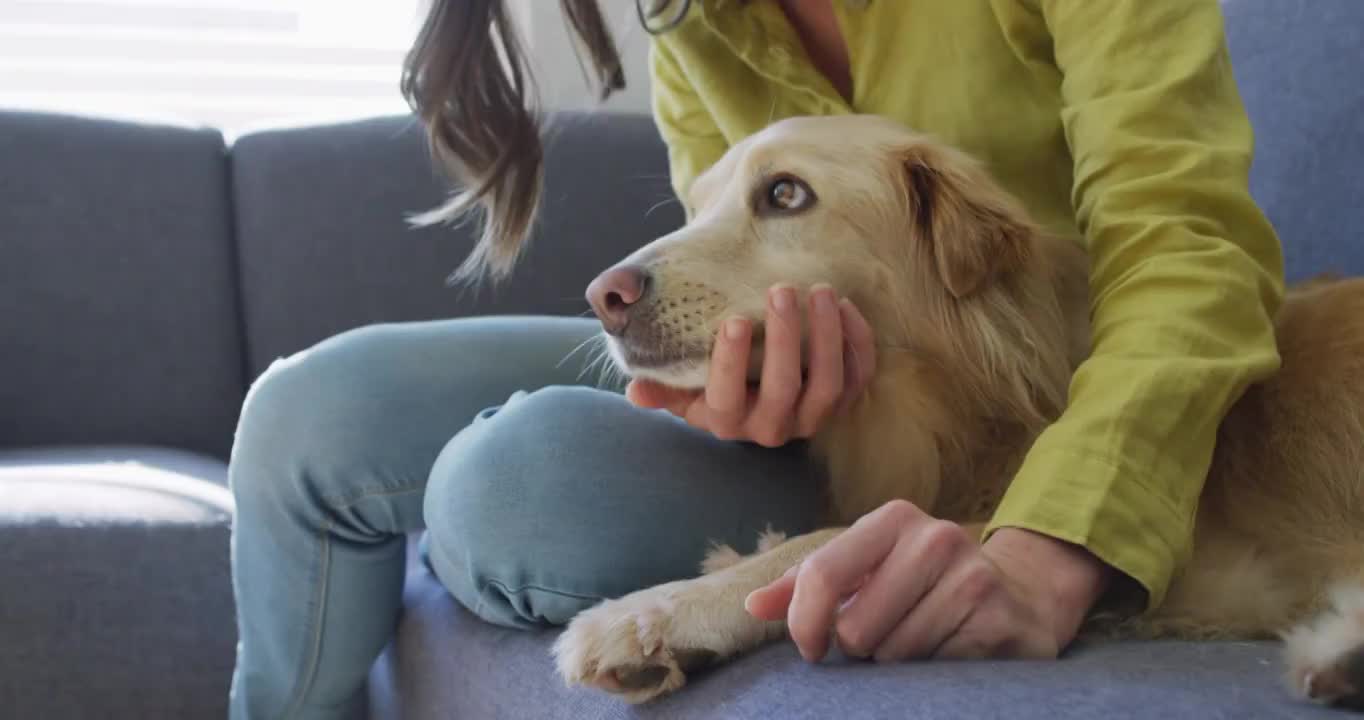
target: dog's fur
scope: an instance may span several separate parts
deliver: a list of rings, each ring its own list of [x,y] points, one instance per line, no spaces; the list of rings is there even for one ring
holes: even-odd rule
[[[766,287],[786,282],[801,290],[826,282],[853,301],[870,322],[878,346],[877,371],[864,395],[826,425],[810,445],[828,471],[827,529],[788,540],[768,536],[753,557],[722,548],[706,562],[705,574],[607,601],[577,616],[554,646],[558,667],[566,681],[596,686],[638,702],[678,689],[691,669],[744,652],[784,634],[782,623],[756,621],[743,609],[745,595],[775,579],[858,517],[894,499],[908,501],[938,517],[966,524],[987,520],[1032,441],[1063,409],[1072,372],[1088,353],[1088,264],[1079,242],[1046,234],[970,157],[883,119],[859,116],[785,120],[736,146],[695,182],[687,199],[689,222],[622,261],[648,270],[651,280],[623,335],[609,339],[614,361],[627,373],[682,387],[703,386],[714,335],[722,319],[736,314],[762,322]],[[1283,370],[1243,394],[1224,422],[1197,516],[1193,554],[1159,608],[1125,620],[1112,630],[1122,637],[1287,638],[1288,684],[1301,696],[1328,703],[1359,703],[1364,693],[1364,280],[1324,280],[1291,289],[1276,319]],[[814,205],[796,214],[773,211],[764,200],[773,179],[798,178],[814,192]]]

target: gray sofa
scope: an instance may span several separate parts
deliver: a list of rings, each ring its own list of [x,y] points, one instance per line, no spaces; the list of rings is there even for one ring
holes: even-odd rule
[[[228,552],[231,500],[223,480],[236,417],[248,383],[273,360],[343,330],[366,324],[481,314],[580,313],[582,289],[594,272],[681,221],[669,198],[664,151],[647,117],[568,114],[556,116],[548,152],[548,192],[540,234],[514,282],[499,292],[460,293],[443,284],[469,245],[464,232],[407,229],[403,216],[436,203],[443,189],[412,121],[406,117],[252,133],[228,145],[217,132],[11,111],[0,115],[0,718],[222,718],[235,641]],[[453,602],[412,554],[402,625],[370,676],[371,707],[378,718],[869,717],[1334,717],[1288,700],[1280,690],[1275,647],[1259,643],[1148,643],[1077,647],[1064,662],[871,666],[837,662],[809,667],[784,643],[696,679],[684,693],[651,706],[631,709],[601,694],[565,688],[553,677],[547,651],[554,632],[518,633],[481,624]],[[1321,272],[1364,273],[1364,3],[1359,0],[1225,0],[1235,68],[1260,139],[1252,189],[1282,234],[1290,280]]]

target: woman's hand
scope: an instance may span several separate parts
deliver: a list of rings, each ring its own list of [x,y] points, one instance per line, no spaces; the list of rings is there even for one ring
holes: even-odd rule
[[[825,420],[864,390],[875,370],[874,338],[867,322],[848,299],[839,300],[830,286],[816,286],[809,294],[809,354],[806,378],[802,380],[802,313],[794,288],[779,286],[768,291],[763,361],[759,386],[755,389],[748,387],[747,377],[752,341],[752,324],[743,318],[726,319],[714,345],[705,391],[684,391],[641,380],[630,382],[626,396],[638,406],[667,409],[692,425],[726,440],[748,440],[767,447],[777,447],[797,438],[809,438],[821,428]]]
[[[907,501],[893,501],[870,513],[776,581],[750,595],[745,607],[760,620],[786,619],[792,638],[809,662],[824,658],[832,635],[846,654],[884,662],[928,658],[1053,658],[1073,640],[1084,617],[1108,585],[1109,568],[1083,549],[1025,530],[1006,528],[997,531],[983,547],[966,528],[931,517]]]

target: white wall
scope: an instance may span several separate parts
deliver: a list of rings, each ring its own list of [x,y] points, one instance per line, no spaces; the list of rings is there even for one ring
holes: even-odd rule
[[[599,105],[589,88],[581,67],[576,59],[569,30],[557,0],[516,0],[515,8],[526,29],[524,33],[533,56],[533,71],[540,88],[543,106],[547,109],[577,110],[595,108],[627,112],[649,113],[648,35],[639,25],[633,0],[599,0],[621,53],[626,79],[626,89],[615,94],[603,105]]]

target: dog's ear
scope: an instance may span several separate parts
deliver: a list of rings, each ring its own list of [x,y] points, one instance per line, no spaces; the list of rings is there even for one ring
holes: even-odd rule
[[[967,297],[1022,266],[1026,259],[1034,229],[1026,216],[1002,190],[981,170],[964,158],[957,158],[941,148],[918,146],[905,153],[903,163],[908,182],[909,210],[941,280],[950,293],[957,298]]]

